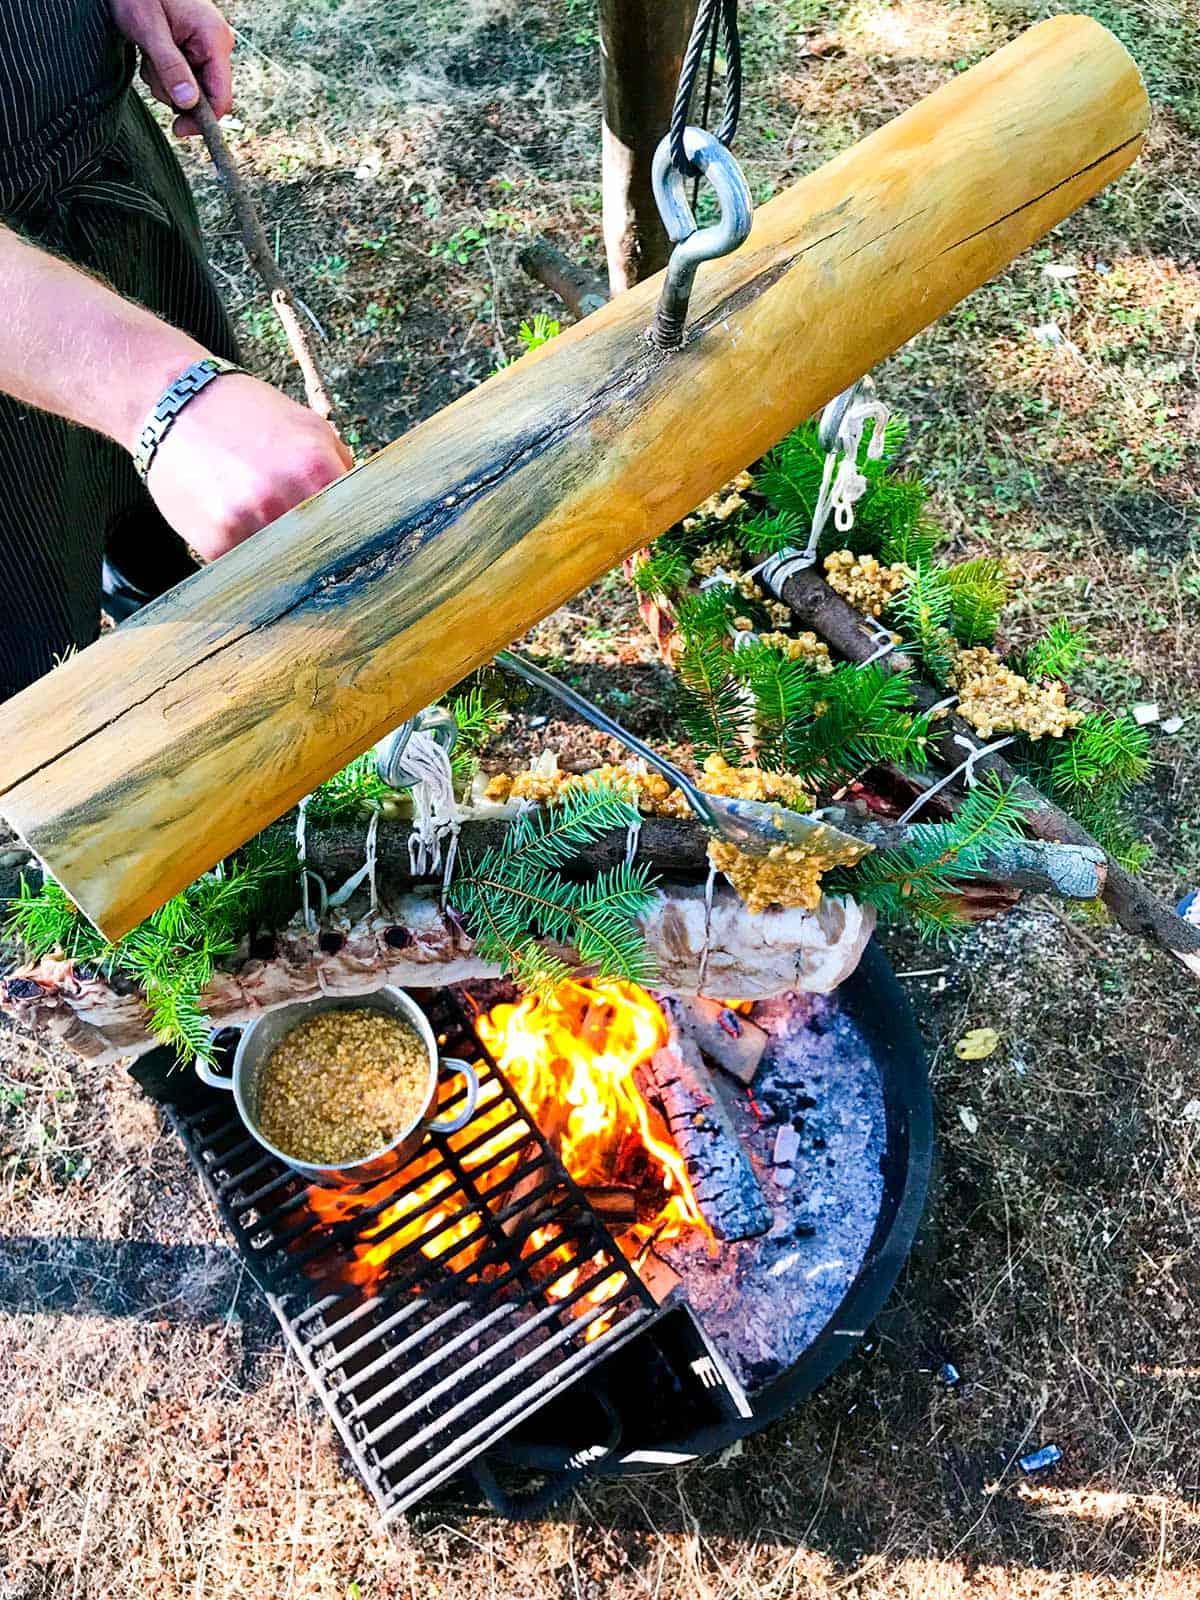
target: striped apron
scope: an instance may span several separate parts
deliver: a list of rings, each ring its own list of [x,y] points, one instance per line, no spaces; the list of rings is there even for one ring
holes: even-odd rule
[[[237,357],[231,329],[205,265],[196,212],[180,167],[148,110],[130,88],[135,54],[113,29],[105,0],[0,0],[0,219],[29,239],[85,268],[181,328],[219,356]],[[98,633],[102,566],[106,559],[134,592],[157,595],[195,569],[184,544],[163,520],[135,474],[129,455],[111,440],[0,395],[0,702],[42,674],[66,651],[89,644]]]

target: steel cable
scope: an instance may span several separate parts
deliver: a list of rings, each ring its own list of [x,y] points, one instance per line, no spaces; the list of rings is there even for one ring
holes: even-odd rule
[[[706,46],[709,52],[703,116],[706,123],[710,109],[719,37],[724,34],[726,65],[725,93],[721,119],[714,136],[727,148],[734,138],[739,120],[742,82],[742,57],[737,15],[737,0],[701,0],[684,58],[672,113],[669,138],[672,164],[686,178],[699,178],[699,169],[688,159],[684,146],[684,131],[688,123],[688,115]]]

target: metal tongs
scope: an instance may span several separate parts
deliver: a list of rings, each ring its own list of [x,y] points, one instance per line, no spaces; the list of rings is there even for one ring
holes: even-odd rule
[[[497,652],[496,662],[518,677],[552,695],[597,728],[613,737],[679,789],[690,809],[709,832],[748,853],[762,855],[779,845],[811,844],[818,838],[863,852],[862,841],[814,815],[801,814],[777,804],[712,795],[700,790],[683,772],[603,712],[598,706],[547,672],[508,650]]]

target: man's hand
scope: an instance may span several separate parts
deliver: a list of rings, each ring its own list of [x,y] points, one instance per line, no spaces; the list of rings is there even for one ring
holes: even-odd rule
[[[209,353],[198,342],[101,283],[0,225],[0,283],[4,290],[0,332],[0,392],[102,433],[132,452],[148,414],[168,386],[190,365]],[[350,454],[325,422],[268,385],[242,374],[223,374],[182,407],[151,465],[148,487],[166,518],[203,557],[215,558],[352,467]]]
[[[157,99],[174,110],[185,112],[197,103],[198,89],[202,89],[218,119],[232,109],[232,53],[235,35],[211,0],[108,0],[117,28],[142,51],[141,76]],[[194,119],[183,114],[175,119],[174,131],[180,138],[200,133]]]
[[[328,424],[269,385],[247,375],[229,374],[217,378],[183,408],[158,448],[148,475],[148,489],[166,519],[202,557],[212,561],[341,475],[353,465],[351,454]]]

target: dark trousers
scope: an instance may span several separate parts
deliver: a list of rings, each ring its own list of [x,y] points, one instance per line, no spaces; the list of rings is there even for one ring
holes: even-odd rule
[[[164,521],[138,479],[127,451],[100,435],[0,396],[0,701],[48,671],[63,654],[92,642],[99,629],[102,567],[106,558],[128,587],[149,596],[163,592],[195,568],[186,546]],[[180,166],[138,95],[128,93],[113,146],[45,200],[3,219],[26,237],[85,268],[199,340],[212,353],[236,360],[233,332],[206,267],[195,209]]]

